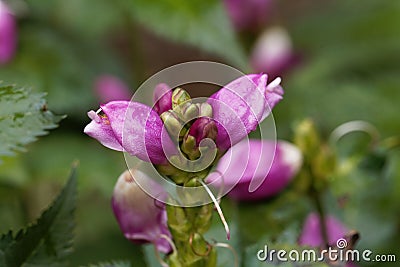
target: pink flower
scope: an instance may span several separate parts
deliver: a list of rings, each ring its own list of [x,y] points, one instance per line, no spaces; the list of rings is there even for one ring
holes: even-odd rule
[[[274,27],[267,30],[259,37],[254,46],[251,56],[251,65],[254,70],[262,72],[267,72],[273,77],[279,76],[283,73],[288,70],[296,63],[297,59],[294,54],[292,46],[292,42],[288,33],[286,30],[280,27]]]
[[[304,224],[303,228],[302,233],[299,239],[299,245],[305,245],[314,247],[318,247],[323,246],[324,243],[323,238],[319,215],[315,213],[311,213],[307,218]],[[332,216],[328,216],[325,221],[326,225],[327,232],[329,245],[336,245],[336,241],[341,238],[343,238],[347,231],[346,227],[339,221]]]
[[[6,4],[0,1],[0,64],[4,64],[10,61],[13,57],[16,49],[17,35],[17,30],[15,18],[11,11]]]
[[[171,247],[168,242],[162,235],[172,238],[167,225],[167,216],[165,207],[159,206],[162,203],[156,204],[156,200],[148,195],[139,187],[131,173],[127,170],[119,177],[114,189],[112,200],[112,205],[113,211],[121,229],[127,239],[137,244],[150,243],[154,244],[159,251],[164,253],[168,253],[171,251]],[[156,187],[159,185],[154,182],[154,186]],[[160,189],[160,194],[162,194],[162,189]],[[151,182],[151,179],[146,179],[150,182]],[[145,175],[141,173],[137,175]]]
[[[315,213],[310,213],[305,221],[301,235],[298,241],[300,245],[315,247],[320,247],[320,248],[324,246],[321,223],[319,215]],[[327,216],[325,219],[325,225],[327,232],[327,236],[329,245],[335,247],[338,240],[345,237],[348,231],[348,230],[342,223],[332,216]],[[356,267],[356,265],[352,262],[347,262],[345,267]]]
[[[105,146],[115,150],[125,151],[142,160],[158,164],[166,164],[167,160],[164,150],[169,154],[177,150],[177,144],[171,140],[170,135],[175,131],[179,132],[182,126],[181,118],[194,114],[199,117],[209,117],[215,124],[218,133],[213,135],[218,149],[223,153],[230,147],[244,138],[249,132],[253,131],[262,120],[270,114],[271,110],[282,98],[283,91],[279,84],[280,78],[267,85],[267,75],[250,74],[239,78],[233,81],[208,98],[207,102],[200,105],[190,103],[186,92],[179,88],[174,90],[172,95],[170,89],[160,85],[156,88],[153,108],[137,102],[119,101],[113,101],[100,106],[99,112],[90,111],[88,115],[93,120],[85,127],[84,132],[99,141]],[[195,123],[196,127],[206,127],[210,130],[215,131],[215,127],[207,123]],[[201,128],[191,132],[202,133],[204,137],[210,137],[208,133],[202,132]],[[175,101],[185,103],[181,108],[177,107]]]
[[[241,30],[258,28],[262,26],[266,21],[270,12],[272,4],[272,0],[224,0],[225,5],[229,16],[233,24],[237,30]]]
[[[118,100],[129,100],[131,97],[131,93],[127,85],[125,85],[123,81],[116,77],[111,75],[104,75],[97,77],[94,83],[94,90],[99,99],[104,103],[111,101]]]
[[[221,177],[217,172],[210,174],[207,181],[209,182],[216,181],[218,187],[222,185],[227,188],[234,186],[228,195],[234,199],[247,201],[252,200],[257,200],[273,196],[282,191],[290,182],[300,169],[302,162],[302,155],[299,149],[292,144],[285,141],[278,141],[275,147],[275,142],[268,140],[250,140],[248,144],[246,139],[232,147],[228,153],[220,159],[216,169],[223,174],[223,179],[217,179]],[[253,192],[249,192],[249,186],[251,182],[258,180],[262,184]],[[242,167],[245,166],[244,172]]]

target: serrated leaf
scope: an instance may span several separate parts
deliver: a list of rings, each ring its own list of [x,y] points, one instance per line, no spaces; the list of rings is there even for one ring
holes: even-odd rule
[[[46,103],[44,99],[44,94],[32,94],[29,89],[21,88],[10,85],[0,87],[0,156],[12,155],[17,151],[23,151],[23,146],[31,142],[35,141],[37,137],[46,134],[48,130],[57,127],[57,123],[62,119],[62,116],[57,116],[47,110]]]
[[[129,262],[125,261],[112,261],[110,262],[106,262],[95,264],[88,265],[87,267],[129,267],[132,265]]]
[[[233,30],[226,15],[222,2],[218,0],[193,0],[189,1],[185,0],[163,0],[155,2],[144,0],[121,0],[132,13],[135,19],[145,26],[168,39],[196,46],[209,52],[222,56],[232,63],[240,67],[246,67],[246,60],[242,49],[237,41]]]
[[[65,266],[64,259],[71,251],[74,224],[73,217],[73,213],[75,208],[77,180],[76,175],[76,171],[74,168],[67,183],[62,191],[50,207],[44,211],[36,223],[24,230],[20,230],[15,236],[11,231],[5,234],[0,237],[0,260],[1,266],[9,267],[30,266]]]

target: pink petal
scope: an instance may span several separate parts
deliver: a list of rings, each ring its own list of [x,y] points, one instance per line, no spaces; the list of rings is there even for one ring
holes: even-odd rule
[[[7,6],[3,1],[0,1],[0,64],[4,64],[10,61],[14,55],[16,49],[17,43],[17,27],[15,17]]]
[[[252,68],[256,71],[260,71],[268,73],[271,77],[276,77],[281,75],[292,66],[295,62],[295,57],[292,46],[292,42],[288,33],[284,28],[278,27],[272,27],[264,32],[258,39],[253,49],[251,57],[251,62]]]
[[[304,245],[315,247],[323,246],[322,228],[321,227],[319,215],[315,213],[311,213],[307,218],[304,224],[303,228],[302,233],[299,239],[299,244]],[[336,245],[337,240],[344,237],[347,231],[346,227],[339,221],[332,216],[328,216],[325,221],[327,230],[328,238],[329,245]]]
[[[234,146],[222,157],[217,166],[217,170],[224,174],[224,180],[215,181],[217,186],[223,182],[225,187],[229,188],[234,185],[233,190],[229,192],[229,196],[238,200],[256,200],[273,196],[283,190],[290,182],[300,169],[302,162],[302,156],[298,148],[291,144],[285,141],[278,141],[275,149],[275,142],[267,140],[244,140]],[[260,186],[253,192],[249,192],[249,186],[252,181],[257,181],[261,182]],[[208,182],[213,181],[220,176],[213,174],[208,178]]]
[[[162,121],[156,112],[146,105],[137,102],[119,101],[113,101],[101,106],[101,110],[104,112],[104,116],[93,117],[91,123],[85,128],[84,132],[90,136],[95,138],[107,147],[117,150],[123,150],[134,156],[137,156],[139,159],[157,164],[164,164],[166,160],[162,145],[165,147],[167,152],[171,153],[175,148],[166,131],[163,131],[164,127]]]
[[[108,119],[100,116],[93,111],[89,111],[88,116],[93,120],[85,127],[84,132],[91,137],[96,139],[102,144],[106,147],[114,150],[121,151],[123,150],[121,144],[115,135],[115,134],[111,127],[110,123]]]
[[[94,89],[96,94],[100,100],[104,103],[112,101],[120,100],[124,100],[129,101],[131,97],[131,93],[127,85],[121,80],[117,77],[110,75],[103,75],[98,77],[97,77],[94,83]]]
[[[167,84],[161,83],[155,87],[153,98],[154,106],[154,110],[160,115],[164,112],[169,110],[172,109],[172,90]]]
[[[279,84],[271,84],[274,86],[267,86],[267,75],[260,75],[252,74],[238,78],[227,85],[209,98],[208,103],[212,105],[213,109],[213,119],[217,122],[218,130],[218,137],[216,141],[218,147],[222,149],[226,149],[235,144],[245,137],[250,132],[255,130],[257,126],[270,112],[277,102],[281,101],[283,91],[279,89]]]
[[[175,147],[165,129],[162,121],[157,113],[149,107],[143,104],[136,102],[130,102],[125,116],[120,118],[118,111],[120,103],[111,101],[112,105],[108,104],[102,108],[111,121],[111,125],[118,138],[122,144],[123,148],[130,154],[137,157],[142,160],[151,162],[155,164],[164,164],[167,160],[164,152],[164,148],[168,154],[175,149]]]
[[[162,234],[171,237],[167,224],[167,216],[165,207],[160,204],[156,206],[156,200],[145,193],[136,182],[135,179],[127,169],[119,178],[115,186],[112,201],[112,207],[116,218],[125,237],[131,241],[138,244],[149,243],[153,243],[160,252],[167,253],[171,251],[171,247],[167,241],[161,237]],[[145,176],[145,174],[135,172],[134,175],[140,175]],[[152,182],[151,178],[148,178],[148,182]],[[159,186],[156,182],[153,186]]]

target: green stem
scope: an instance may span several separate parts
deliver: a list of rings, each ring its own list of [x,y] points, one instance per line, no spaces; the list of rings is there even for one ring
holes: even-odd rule
[[[312,193],[314,203],[316,207],[319,217],[321,229],[322,236],[325,248],[328,248],[329,246],[328,232],[326,222],[326,217],[321,198],[320,194],[314,187]]]
[[[197,207],[181,207],[168,205],[167,208],[168,222],[174,241],[177,251],[173,259],[169,259],[171,266],[206,267],[215,267],[216,257],[215,249],[205,241],[203,234],[210,228],[213,210],[213,206],[210,203],[206,205]]]

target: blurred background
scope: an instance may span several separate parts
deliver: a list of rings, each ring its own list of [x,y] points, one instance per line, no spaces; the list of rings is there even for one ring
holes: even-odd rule
[[[3,83],[32,88],[33,92],[47,92],[48,108],[58,114],[67,115],[58,128],[28,146],[25,153],[3,158],[0,168],[0,232],[20,228],[37,218],[59,191],[66,180],[73,160],[79,160],[79,194],[74,245],[75,249],[70,257],[71,267],[113,259],[126,259],[138,266],[145,266],[145,256],[140,246],[132,244],[124,238],[112,213],[110,201],[116,179],[126,168],[123,155],[105,148],[94,140],[83,134],[83,129],[89,121],[86,112],[109,100],[128,98],[142,82],[158,71],[175,64],[195,60],[208,60],[226,63],[246,73],[268,72],[270,79],[280,76],[285,92],[284,100],[273,110],[279,139],[293,140],[293,124],[306,117],[311,117],[326,139],[334,128],[350,120],[365,120],[374,125],[383,139],[398,135],[400,128],[400,1],[382,0],[346,1],[290,0],[194,0],[190,1],[106,0],[13,0],[4,2],[15,17],[15,31],[11,37],[6,37],[1,33],[0,43],[5,38],[16,38],[15,50],[1,60],[0,79]],[[366,248],[383,253],[399,253],[400,235],[400,151],[393,149],[373,161],[373,168],[359,168],[332,181],[326,196],[329,212],[339,218],[348,228],[357,230],[362,234],[357,248]],[[227,200],[224,207],[233,224],[237,227],[241,247],[257,244],[264,235],[273,239],[300,229],[310,207],[309,203],[288,192],[290,188],[275,199],[254,203],[234,203]],[[364,151],[368,140],[364,134],[351,134],[338,145],[339,155],[345,159]],[[338,198],[347,200],[343,207],[334,203]],[[374,266],[376,263],[359,263],[360,266]],[[397,266],[395,262],[384,266]],[[216,222],[217,229],[223,228]]]

